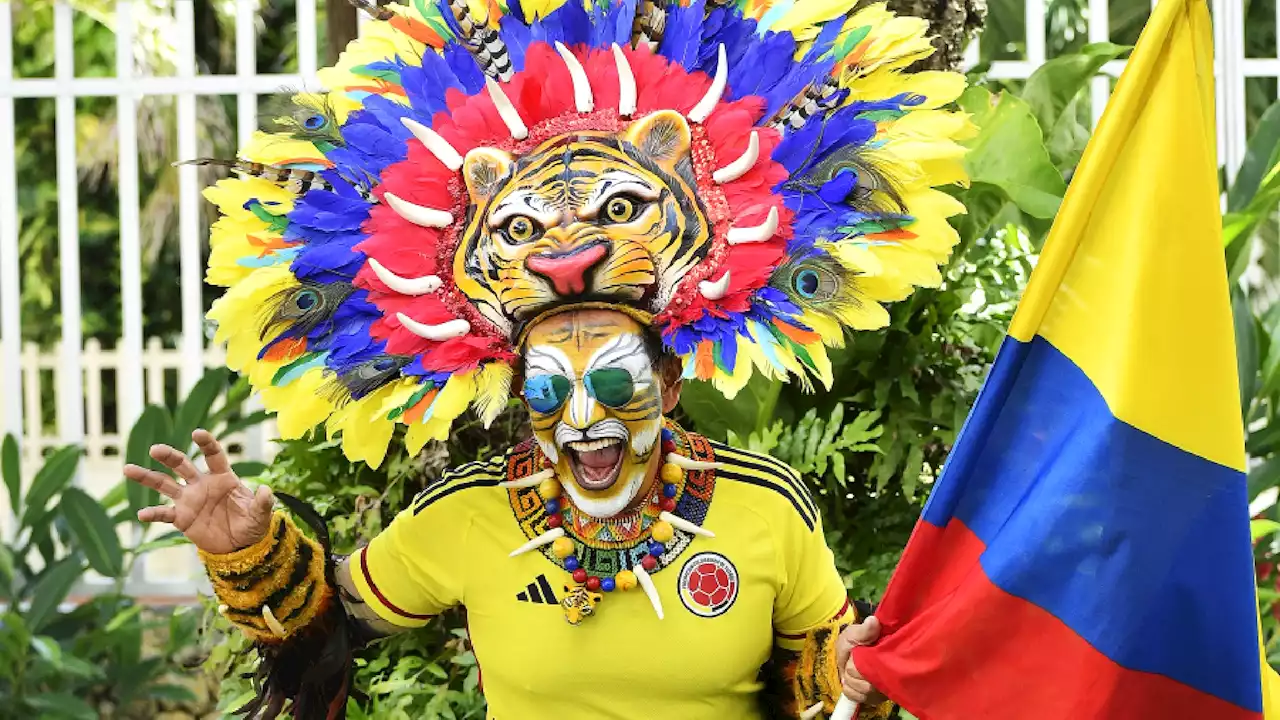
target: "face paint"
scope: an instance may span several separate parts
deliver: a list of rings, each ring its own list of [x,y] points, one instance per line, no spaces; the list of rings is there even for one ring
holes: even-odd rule
[[[594,517],[610,517],[624,510],[634,499],[653,470],[651,466],[662,425],[662,393],[638,322],[623,313],[605,310],[586,310],[551,316],[530,331],[527,344],[523,393],[531,414],[534,435],[545,455],[556,465],[558,475],[577,508]]]

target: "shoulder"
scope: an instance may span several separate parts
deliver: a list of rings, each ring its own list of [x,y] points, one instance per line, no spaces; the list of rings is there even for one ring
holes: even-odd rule
[[[770,514],[801,521],[810,531],[815,528],[819,519],[817,507],[799,474],[786,464],[766,454],[736,448],[709,440],[717,466],[716,472],[717,490],[723,489],[729,494],[743,496],[753,507],[770,509]]]
[[[437,506],[452,506],[461,502],[474,502],[485,496],[506,496],[506,492],[496,493],[499,483],[507,479],[507,469],[512,450],[485,460],[472,462],[446,470],[441,476],[426,486],[413,500],[410,509],[415,516]]]

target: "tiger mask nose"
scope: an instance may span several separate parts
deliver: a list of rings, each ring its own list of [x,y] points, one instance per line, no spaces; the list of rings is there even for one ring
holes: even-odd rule
[[[557,295],[566,297],[584,294],[587,288],[587,275],[590,270],[604,260],[607,254],[606,244],[602,243],[592,243],[564,251],[544,251],[529,256],[526,260],[525,265],[531,272],[543,276],[551,282]]]

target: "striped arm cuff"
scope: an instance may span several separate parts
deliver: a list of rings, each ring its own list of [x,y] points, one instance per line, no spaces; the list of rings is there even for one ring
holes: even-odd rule
[[[199,553],[216,594],[223,606],[219,611],[255,641],[272,644],[281,642],[309,624],[323,612],[332,595],[325,578],[325,553],[319,544],[302,533],[286,514],[278,512],[273,515],[268,533],[254,545],[226,554]]]

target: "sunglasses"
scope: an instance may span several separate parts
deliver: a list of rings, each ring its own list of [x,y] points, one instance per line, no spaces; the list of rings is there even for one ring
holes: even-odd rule
[[[627,370],[619,368],[600,368],[587,372],[583,379],[587,394],[604,406],[614,409],[622,407],[631,402],[635,394],[635,382]],[[527,378],[524,383],[524,397],[533,410],[542,414],[549,414],[561,408],[572,393],[573,383],[569,378],[558,374],[545,374]]]

